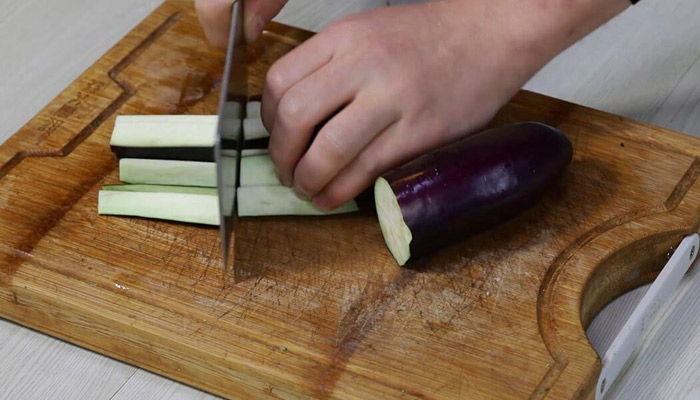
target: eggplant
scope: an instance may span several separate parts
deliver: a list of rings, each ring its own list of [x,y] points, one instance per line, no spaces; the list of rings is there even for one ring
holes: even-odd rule
[[[116,146],[111,146],[111,150],[118,159],[129,158],[134,158],[145,159],[152,158],[172,160],[186,160],[204,162],[214,162],[213,151],[213,147],[138,147]]]
[[[266,147],[265,149],[246,149],[242,150],[241,155],[243,158],[251,156],[265,155],[269,154],[269,152]]]
[[[103,215],[133,216],[218,226],[219,218],[217,188],[157,185],[121,184],[123,185],[104,185],[98,194],[98,214]],[[310,202],[297,198],[290,187],[278,186],[251,186],[238,188],[238,213],[239,217],[280,216],[320,216],[355,212],[359,210],[353,200],[330,212],[322,212],[314,208]]]
[[[148,159],[142,159],[122,158],[119,162],[119,171],[120,181],[133,184],[173,185],[190,186],[216,187],[216,164],[212,162]]]
[[[260,117],[261,115],[261,102],[259,101],[250,101],[247,103],[246,110],[247,108],[246,114],[246,118]]]
[[[387,246],[398,264],[402,266],[411,259],[423,256],[466,237],[506,222],[533,206],[555,182],[572,159],[573,150],[571,143],[565,135],[555,128],[537,122],[522,122],[481,132],[418,157],[377,179],[374,186],[375,204],[382,233]]]
[[[261,154],[263,155],[246,156],[241,159],[240,187],[249,186],[281,185],[276,173],[274,165],[271,160],[269,155]]]
[[[217,115],[164,115],[156,116],[125,115],[117,117],[110,141],[111,150],[119,159],[126,158],[176,160],[210,162],[214,162],[214,148],[216,129],[218,119]],[[237,132],[224,132],[222,143],[224,149],[233,150],[238,149],[237,140]]]
[[[128,115],[117,117],[110,141],[111,149],[119,159],[124,158],[147,158],[204,161],[213,161],[213,149],[215,137],[217,116],[201,116],[179,115],[151,116]]]
[[[248,141],[265,138],[269,138],[270,136],[269,132],[265,128],[261,118],[257,117],[255,118],[248,118],[244,119],[243,123],[244,141]]]
[[[217,192],[216,188],[187,186],[167,185],[135,184],[114,184],[110,185],[103,185],[101,191],[139,192],[144,193],[173,193],[194,194],[209,195],[216,196]]]
[[[105,185],[99,193],[98,214],[144,217],[212,225],[218,224],[219,213],[216,188],[216,166],[213,162],[215,132],[217,124],[217,116],[121,116],[117,118],[111,140],[112,149],[120,159],[120,181],[132,184],[120,185]],[[290,188],[280,186],[267,150],[270,136],[259,119],[259,103],[247,106],[252,117],[243,121],[243,139],[240,147],[236,145],[240,128],[222,133],[224,142],[223,158],[225,182],[233,182],[237,173],[239,157],[241,166],[240,180],[242,188],[224,188],[224,196],[239,196],[238,209],[240,216],[299,215],[326,215],[358,211],[354,199],[332,212],[320,212],[308,201],[298,199]],[[224,107],[240,107],[237,103],[227,103]]]
[[[103,215],[134,216],[209,225],[219,225],[218,199],[215,188],[209,188],[172,187],[152,185],[106,185],[98,192],[98,214]]]
[[[268,150],[270,138],[257,138],[259,139],[244,140],[242,150],[244,152],[247,150]]]
[[[123,158],[119,162],[119,173],[121,182],[135,184],[158,185],[169,185],[211,187],[216,187],[216,164],[212,162],[170,160],[140,159]],[[235,154],[231,156],[224,154],[221,159],[224,164],[225,179],[234,180],[237,170],[237,159]],[[263,175],[269,172],[265,170],[259,171],[255,164],[253,170],[247,171],[248,175],[253,174]],[[258,179],[266,179],[265,175]]]
[[[293,192],[291,188],[279,185],[272,186],[253,186],[239,187],[237,190],[237,208],[239,217],[280,216],[319,216],[358,212],[358,207],[354,200],[350,200],[341,206],[331,211],[326,212],[320,211],[314,207],[310,201],[299,199]]]

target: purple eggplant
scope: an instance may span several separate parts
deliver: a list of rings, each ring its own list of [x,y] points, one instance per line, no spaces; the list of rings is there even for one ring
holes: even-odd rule
[[[374,187],[376,208],[385,242],[399,265],[403,265],[410,259],[420,257],[463,238],[498,225],[518,215],[534,205],[557,179],[572,159],[572,146],[567,137],[555,128],[536,122],[524,122],[484,131],[438,149],[413,160],[377,179]]]

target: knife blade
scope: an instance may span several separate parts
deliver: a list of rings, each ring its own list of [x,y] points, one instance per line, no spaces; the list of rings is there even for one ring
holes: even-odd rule
[[[243,0],[237,0],[232,4],[231,15],[231,22],[228,45],[219,104],[219,114],[214,151],[217,175],[217,191],[219,203],[220,221],[220,232],[222,247],[222,258],[224,271],[230,271],[229,259],[233,249],[232,242],[233,230],[236,220],[236,190],[239,185],[240,156],[243,142],[243,133],[242,126],[248,101],[247,44],[244,37],[243,6]]]

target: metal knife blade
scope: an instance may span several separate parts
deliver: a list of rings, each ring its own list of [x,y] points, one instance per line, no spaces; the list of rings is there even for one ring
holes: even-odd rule
[[[232,235],[236,217],[236,190],[239,184],[240,157],[243,139],[242,126],[245,115],[248,98],[247,53],[247,44],[244,37],[243,6],[243,0],[236,0],[232,6],[228,46],[219,105],[219,116],[215,142],[214,157],[216,162],[217,180],[217,189],[220,213],[220,233],[222,245],[222,257],[224,270],[229,271],[229,259],[232,252]]]

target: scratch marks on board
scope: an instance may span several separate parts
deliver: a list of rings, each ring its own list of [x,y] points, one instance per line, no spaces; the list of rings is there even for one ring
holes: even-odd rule
[[[327,396],[332,393],[338,380],[344,371],[347,364],[365,338],[371,331],[377,323],[381,321],[397,293],[401,293],[416,277],[417,271],[406,269],[401,269],[391,283],[377,291],[372,291],[372,285],[367,286],[368,292],[359,296],[355,304],[350,307],[340,323],[336,337],[335,352],[332,357],[331,363],[321,375],[319,386],[322,393]]]

